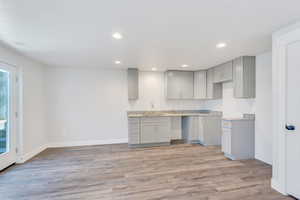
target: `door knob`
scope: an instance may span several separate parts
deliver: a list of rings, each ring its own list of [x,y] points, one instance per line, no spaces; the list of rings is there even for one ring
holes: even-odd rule
[[[290,131],[295,130],[295,126],[293,125],[286,124],[285,128]]]

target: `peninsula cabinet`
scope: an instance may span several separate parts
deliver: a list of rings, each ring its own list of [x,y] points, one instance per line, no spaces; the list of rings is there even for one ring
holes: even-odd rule
[[[129,68],[127,72],[128,86],[128,99],[131,100],[137,100],[139,95],[139,80],[138,69],[133,68]]]
[[[255,146],[255,123],[254,119],[228,120],[224,119],[222,122],[222,152],[224,152],[224,155],[229,158],[233,160],[249,159],[253,159],[254,158]]]
[[[207,99],[221,99],[222,97],[222,83],[214,83],[214,68],[211,68],[207,70],[207,92],[206,90],[207,95]]]
[[[205,70],[201,70],[199,71],[195,71],[194,74],[194,99],[206,99],[207,97],[206,91],[207,89],[207,71]]]
[[[256,75],[255,71],[256,71],[255,57],[253,56],[244,56],[238,58],[233,61],[233,75],[234,93],[234,97],[237,98],[255,98],[256,88],[255,90],[256,84],[256,80],[255,75]]]
[[[230,61],[223,64],[217,66],[213,68],[214,70],[214,83],[219,83],[228,81],[232,81],[233,77],[233,63],[234,62]]]
[[[194,72],[190,71],[182,71],[170,70],[166,72],[165,71],[165,76],[166,86],[165,91],[166,89],[166,95],[167,99],[193,99],[194,97]]]

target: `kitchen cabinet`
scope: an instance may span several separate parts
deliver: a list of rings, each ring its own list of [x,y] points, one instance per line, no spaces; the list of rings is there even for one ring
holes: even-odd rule
[[[141,126],[140,137],[140,143],[143,144],[153,144],[166,143],[170,143],[171,139],[170,122],[170,118],[168,117],[144,117],[142,118],[140,124],[141,122],[140,128]]]
[[[256,70],[255,57],[253,56],[245,56],[234,59],[233,64],[233,75],[234,93],[234,97],[237,98],[255,98],[256,88],[255,90],[256,85],[255,70]]]
[[[166,83],[166,97],[169,99],[193,99],[194,95],[194,72],[188,71],[182,71],[170,70],[165,73]]]
[[[254,119],[237,119],[235,120],[222,120],[222,152],[224,152],[224,155],[229,158],[233,160],[247,159],[251,159],[254,158],[254,138],[255,130]]]
[[[197,116],[190,116],[188,117],[183,117],[183,137],[186,142],[191,143],[199,143],[199,139],[201,132],[199,131],[201,131],[199,127],[201,127],[199,124],[199,117]]]
[[[217,83],[229,81],[232,81],[233,77],[233,62],[231,61],[225,63],[220,65],[213,68],[214,70],[214,81],[212,82]]]
[[[133,68],[129,68],[127,72],[128,86],[128,99],[131,100],[137,100],[139,95],[139,78],[138,69]]]
[[[207,99],[221,99],[222,97],[222,83],[214,83],[214,70],[215,69],[211,68],[207,70]]]
[[[128,141],[130,145],[135,145],[140,144],[140,118],[128,118],[128,140],[130,141]]]
[[[221,145],[221,136],[222,132],[221,125],[221,117],[219,116],[191,116],[187,117],[183,117],[183,136],[185,140],[189,143],[199,143],[205,145]]]
[[[171,140],[178,140],[182,139],[182,121],[181,116],[179,117],[170,117],[171,123],[170,121],[171,125]]]
[[[198,71],[195,71],[194,74],[194,99],[206,99],[207,95],[206,93],[207,87],[207,82],[206,78],[207,74],[206,70],[202,70]]]

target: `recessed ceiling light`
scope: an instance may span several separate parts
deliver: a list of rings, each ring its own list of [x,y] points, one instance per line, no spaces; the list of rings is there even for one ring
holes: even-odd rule
[[[180,67],[185,68],[189,66],[190,65],[184,64]]]
[[[227,44],[225,43],[219,43],[215,46],[218,48],[223,48],[227,46]]]
[[[116,62],[115,60],[115,64],[121,64],[121,61],[117,60]]]
[[[153,71],[157,71],[157,68],[153,67],[152,70]]]
[[[112,36],[113,38],[118,39],[118,40],[123,38],[122,34],[118,32],[115,32]]]

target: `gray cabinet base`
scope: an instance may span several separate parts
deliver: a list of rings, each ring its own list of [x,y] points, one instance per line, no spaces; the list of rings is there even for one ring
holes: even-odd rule
[[[153,147],[162,146],[166,146],[170,145],[170,142],[164,142],[162,143],[154,143],[140,144],[129,144],[130,149],[131,148],[135,148],[148,147]]]
[[[225,153],[223,153],[225,154],[223,155],[231,160],[238,160],[233,156],[229,154]]]

